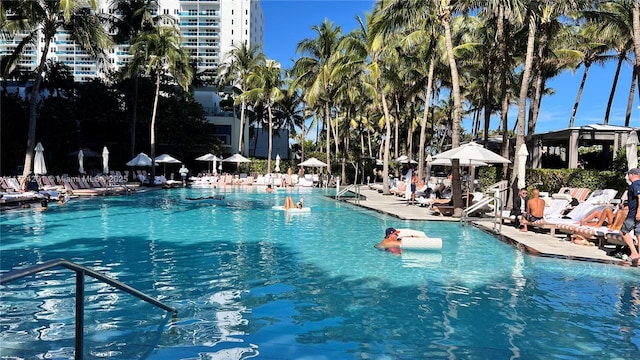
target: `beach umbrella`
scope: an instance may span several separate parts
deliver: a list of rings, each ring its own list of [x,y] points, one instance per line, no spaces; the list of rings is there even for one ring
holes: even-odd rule
[[[163,154],[156,157],[155,160],[156,163],[162,163],[163,165],[163,169],[165,177],[166,177],[166,165],[167,163],[174,164],[179,164],[182,162],[181,161],[167,154]]]
[[[395,162],[404,163],[409,163],[409,159],[407,155],[404,155],[400,156],[394,160]],[[418,162],[412,159],[410,162],[410,163],[415,164]]]
[[[44,149],[41,143],[39,142],[38,141],[37,145],[34,150],[35,150],[34,167],[34,174],[37,175],[43,175],[47,173],[47,169],[45,164],[44,155],[43,153]]]
[[[216,169],[217,161],[221,159],[214,155],[210,153],[208,153],[206,154],[201,156],[195,159],[195,160],[199,161],[203,161],[212,162],[213,164],[213,170],[215,170]],[[209,172],[211,172],[211,168],[208,167]]]
[[[490,164],[504,164],[511,163],[511,161],[485,148],[481,145],[474,142],[471,142],[438,154],[433,157],[435,159],[447,159],[451,160],[458,159],[460,164],[461,165],[469,165],[469,174],[471,174],[471,169],[473,161],[478,161]],[[469,192],[469,180],[467,183],[467,192]],[[469,199],[467,196],[467,203]]]
[[[308,167],[312,167],[316,168],[325,167],[328,165],[314,157],[311,158],[306,160],[298,165],[299,166]]]
[[[437,165],[440,166],[450,166],[453,164],[452,163],[451,159],[446,159],[442,158],[438,159],[434,159],[432,158],[429,165],[429,161],[428,163],[428,167]],[[479,166],[487,166],[490,165],[486,163],[481,161],[475,160],[471,160],[470,162],[472,167]],[[461,167],[462,166],[467,166],[470,164],[468,163],[464,163],[460,162]],[[430,154],[429,157],[431,156]]]
[[[102,154],[103,166],[103,174],[107,175],[108,173],[109,175],[109,168],[108,164],[109,158],[109,152],[107,147],[105,146],[104,146]]]
[[[125,164],[128,166],[135,167],[139,166],[140,167],[148,167],[152,166],[152,160],[149,156],[144,153],[139,153],[139,154],[128,162]]]
[[[244,163],[250,162],[252,161],[239,154],[235,154],[231,156],[222,160],[224,162]]]
[[[638,168],[638,152],[637,148],[639,143],[638,138],[636,131],[631,131],[628,136],[625,146],[627,160],[628,170],[634,168]]]
[[[504,164],[511,163],[511,161],[483,147],[482,145],[472,142],[473,143],[468,143],[444,152],[433,156],[434,159],[458,159],[461,164],[471,164],[474,160],[490,164]]]
[[[85,174],[85,171],[83,166],[84,152],[82,149],[80,149],[77,154],[79,165],[79,173],[81,174]]]
[[[518,189],[523,189],[526,185],[525,181],[526,173],[526,163],[529,153],[527,149],[526,144],[523,143],[517,153],[518,159],[518,167],[517,171],[518,183]]]
[[[275,172],[280,172],[280,163],[281,159],[279,154],[277,154],[275,161]]]
[[[240,163],[247,163],[252,161],[239,154],[235,154],[231,156],[222,160],[224,162],[232,162],[237,164],[237,168],[236,171],[239,169]]]

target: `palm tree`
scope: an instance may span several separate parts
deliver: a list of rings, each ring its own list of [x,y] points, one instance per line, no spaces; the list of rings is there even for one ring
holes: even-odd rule
[[[331,92],[331,75],[336,64],[336,57],[339,57],[338,48],[341,37],[341,27],[334,27],[333,23],[326,20],[320,26],[314,25],[311,29],[317,33],[317,38],[306,38],[297,45],[297,52],[302,55],[295,63],[292,72],[294,78],[292,86],[304,89],[304,100],[312,108],[318,108],[323,116],[323,120],[326,132],[326,161],[331,172],[330,139],[330,124],[332,103]]]
[[[164,15],[154,15],[158,9],[158,0],[112,0],[112,6],[117,12],[118,16],[114,16],[109,19],[111,30],[115,32],[114,41],[118,44],[130,44],[134,38],[144,31],[150,31],[161,19],[171,19]],[[139,75],[145,69],[127,69],[126,72],[133,75],[133,84],[132,115],[130,131],[130,140],[129,157],[132,158],[135,153],[136,136],[138,101]]]
[[[133,56],[131,61],[132,65],[131,69],[136,69],[139,67],[144,66],[147,75],[155,74],[155,94],[150,129],[150,154],[152,161],[150,184],[152,185],[155,178],[155,127],[160,87],[163,76],[171,76],[176,83],[186,90],[191,82],[193,74],[189,62],[189,54],[182,46],[183,39],[179,30],[173,26],[163,26],[155,28],[150,31],[141,33],[135,40],[130,49]]]
[[[2,71],[4,76],[11,72],[24,50],[32,50],[37,47],[42,47],[42,53],[35,70],[35,80],[28,97],[29,107],[29,127],[23,173],[24,177],[29,175],[32,169],[36,136],[38,96],[43,78],[43,73],[51,43],[60,29],[64,29],[69,32],[76,43],[93,58],[100,59],[104,58],[104,51],[112,46],[112,42],[95,13],[97,7],[94,1],[89,2],[80,0],[58,0],[52,1],[35,0],[31,1],[0,1],[0,12],[2,16],[3,30],[11,33],[21,31],[27,32],[10,56],[8,64]],[[86,7],[91,4],[91,8]]]
[[[221,66],[222,80],[222,84],[226,84],[238,87],[241,93],[248,91],[248,80],[249,74],[253,72],[259,65],[265,61],[264,53],[259,52],[258,46],[248,46],[245,42],[238,47],[234,47],[225,57],[223,61],[225,63]],[[235,100],[240,102],[241,108],[238,149],[238,153],[243,153],[243,148],[246,156],[248,152],[248,148],[247,144],[243,144],[244,132],[248,133],[249,129],[248,117],[246,115],[246,97],[240,96]]]
[[[278,64],[272,61],[267,61],[266,63],[254,68],[252,72],[248,74],[246,83],[250,87],[240,96],[242,101],[253,101],[255,105],[261,104],[266,108],[268,116],[269,137],[268,142],[268,149],[267,172],[271,173],[271,164],[273,141],[273,111],[275,103],[283,99],[284,94],[280,87],[282,87],[281,70]]]

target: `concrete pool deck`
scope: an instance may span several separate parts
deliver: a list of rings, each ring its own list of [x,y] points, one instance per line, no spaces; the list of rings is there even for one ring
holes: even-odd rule
[[[496,229],[500,229],[500,233],[495,235],[500,239],[512,245],[521,251],[536,256],[561,258],[573,260],[597,262],[626,266],[631,266],[632,264],[608,254],[613,254],[615,247],[600,248],[596,246],[589,246],[574,244],[567,240],[566,234],[558,233],[553,236],[548,232],[538,232],[532,231],[522,232],[510,224],[504,224]],[[367,198],[358,200],[351,198],[345,200],[354,205],[390,215],[404,220],[417,221],[450,221],[459,222],[460,219],[448,216],[430,215],[425,207],[415,206],[408,206],[404,198],[391,195],[384,195],[368,188],[367,186],[362,186],[359,192]],[[494,233],[495,220],[489,217],[483,218],[470,218],[469,222],[475,226],[487,232]]]

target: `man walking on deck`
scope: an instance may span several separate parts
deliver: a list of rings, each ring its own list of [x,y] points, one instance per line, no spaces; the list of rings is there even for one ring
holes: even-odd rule
[[[632,237],[629,233],[633,230],[636,237],[640,234],[640,214],[638,211],[638,207],[640,195],[640,169],[636,168],[628,170],[627,174],[628,178],[631,183],[627,191],[628,205],[629,210],[626,218],[620,231],[625,242],[629,247],[631,251],[630,260],[632,262],[637,262],[640,258],[638,251]]]

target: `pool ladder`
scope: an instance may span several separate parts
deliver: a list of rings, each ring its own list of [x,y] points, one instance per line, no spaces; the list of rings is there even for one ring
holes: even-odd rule
[[[336,194],[335,198],[336,200],[340,200],[346,193],[351,192],[355,194],[356,203],[359,203],[359,201],[361,197],[360,190],[360,186],[362,185],[357,184],[353,184],[346,187],[340,191],[339,184],[340,183],[336,184]]]
[[[162,309],[172,313],[172,323],[177,319],[177,309],[169,306],[151,297],[140,291],[112,278],[81,265],[72,262],[65,259],[56,259],[21,269],[14,270],[4,274],[0,274],[0,285],[56,267],[60,266],[71,270],[76,273],[76,297],[75,312],[76,316],[75,333],[75,359],[79,360],[83,359],[84,349],[84,336],[83,332],[84,326],[84,280],[86,275],[115,287]]]
[[[468,223],[470,215],[475,212],[480,210],[486,206],[493,204],[493,232],[497,234],[501,233],[502,220],[501,219],[501,201],[500,197],[492,196],[487,196],[476,203],[464,209],[462,214],[461,221],[464,224]]]

